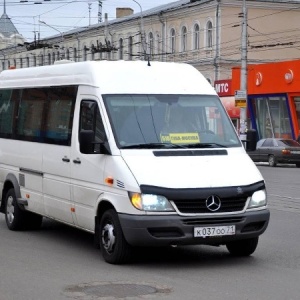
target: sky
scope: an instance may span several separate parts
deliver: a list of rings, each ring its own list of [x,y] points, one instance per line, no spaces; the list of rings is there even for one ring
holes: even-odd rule
[[[54,35],[65,32],[78,27],[82,27],[98,23],[98,0],[13,0],[6,0],[6,12],[17,29],[25,38],[29,42],[34,40],[34,35],[38,40],[38,35],[42,39]],[[138,13],[154,7],[178,1],[179,0],[102,0],[102,20],[104,20],[104,14],[108,13],[108,20],[116,19],[116,7],[128,7],[133,9],[134,13]],[[0,15],[2,15],[4,10],[4,0],[0,0]],[[48,26],[45,25],[39,21],[45,22]]]

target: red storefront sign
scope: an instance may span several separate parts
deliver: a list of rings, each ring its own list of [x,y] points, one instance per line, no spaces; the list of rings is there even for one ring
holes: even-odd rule
[[[234,93],[232,90],[232,81],[233,80],[230,79],[226,80],[216,80],[214,86],[216,91],[220,98],[222,103],[230,117],[233,118],[239,118],[240,116],[240,108],[236,107],[235,104],[235,100]]]
[[[232,87],[231,89],[232,84],[232,80],[230,79],[226,80],[216,80],[214,84],[215,89],[217,93],[220,96],[218,97],[231,96],[235,93],[232,93]]]

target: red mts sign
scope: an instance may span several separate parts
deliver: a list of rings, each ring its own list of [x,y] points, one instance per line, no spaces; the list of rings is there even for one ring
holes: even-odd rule
[[[231,92],[232,80],[230,79],[226,80],[216,80],[214,84],[215,89],[219,97],[229,96],[233,95],[232,90]]]

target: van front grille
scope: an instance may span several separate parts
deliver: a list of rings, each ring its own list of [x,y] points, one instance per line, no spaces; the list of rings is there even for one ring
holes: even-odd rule
[[[231,197],[229,198],[220,198],[221,202],[220,208],[218,210],[212,211],[208,208],[206,203],[206,199],[188,199],[172,200],[175,205],[180,212],[186,214],[191,214],[218,213],[237,212],[241,211],[244,209],[247,199],[247,197]]]

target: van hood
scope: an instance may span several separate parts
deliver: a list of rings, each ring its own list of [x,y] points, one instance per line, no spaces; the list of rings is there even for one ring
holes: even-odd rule
[[[238,186],[245,186],[263,180],[262,176],[258,169],[246,152],[242,149],[227,149],[227,155],[208,155],[178,156],[178,151],[176,155],[164,156],[155,156],[153,151],[145,150],[123,150],[122,155],[125,162],[128,166],[136,179],[139,185],[148,185],[169,188],[196,188],[215,187]]]

